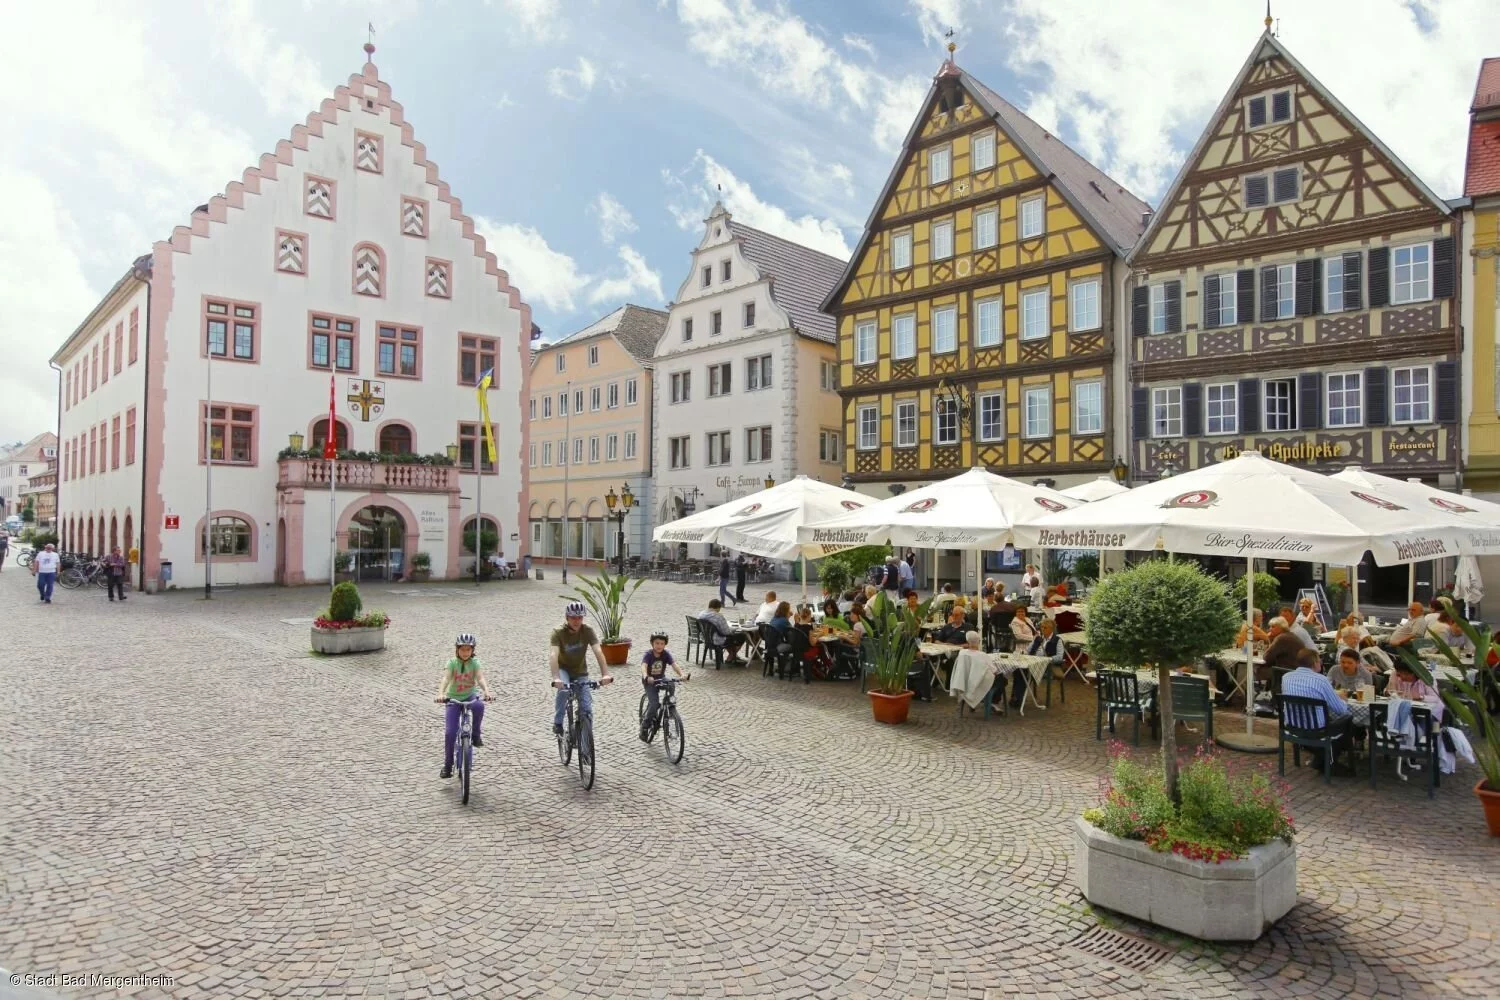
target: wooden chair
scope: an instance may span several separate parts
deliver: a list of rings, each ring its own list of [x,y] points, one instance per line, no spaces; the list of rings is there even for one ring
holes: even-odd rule
[[[1285,776],[1285,746],[1289,743],[1293,745],[1294,766],[1300,766],[1300,750],[1304,747],[1322,750],[1324,781],[1331,784],[1331,771],[1338,734],[1330,724],[1328,707],[1321,699],[1290,695],[1279,695],[1279,710],[1278,768],[1281,775]]]
[[[1134,744],[1139,747],[1141,722],[1149,713],[1154,738],[1158,733],[1158,724],[1154,706],[1154,695],[1149,695],[1143,704],[1138,677],[1133,671],[1103,670],[1098,672],[1098,700],[1096,708],[1096,739],[1102,740],[1103,722],[1107,716],[1110,733],[1115,732],[1115,717],[1120,714],[1135,717]]]
[[[688,662],[692,662],[693,649],[696,645],[698,651],[697,665],[703,665],[706,651],[706,646],[700,621],[689,614],[686,618],[687,632],[687,646],[685,656]]]
[[[1174,674],[1170,677],[1173,716],[1176,721],[1203,721],[1205,725],[1205,738],[1212,743],[1214,736],[1214,713],[1208,679]]]
[[[1381,757],[1396,757],[1402,760],[1412,760],[1422,763],[1427,775],[1427,794],[1430,800],[1435,797],[1435,790],[1441,781],[1438,766],[1437,732],[1430,707],[1416,704],[1411,705],[1410,714],[1414,732],[1414,743],[1408,747],[1400,734],[1389,732],[1387,728],[1390,705],[1377,703],[1370,706],[1370,785],[1375,788],[1377,759]]]

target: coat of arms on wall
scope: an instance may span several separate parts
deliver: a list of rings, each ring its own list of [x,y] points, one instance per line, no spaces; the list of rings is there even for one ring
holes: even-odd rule
[[[352,413],[358,413],[363,422],[368,422],[372,416],[377,417],[382,415],[385,405],[385,382],[362,379],[349,379],[347,400]]]

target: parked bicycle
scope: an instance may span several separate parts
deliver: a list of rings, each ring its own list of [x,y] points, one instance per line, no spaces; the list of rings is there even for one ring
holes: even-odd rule
[[[89,584],[102,588],[107,585],[107,573],[102,560],[91,559],[77,562],[61,571],[57,582],[66,589],[75,590]]]
[[[648,743],[653,741],[659,729],[662,734],[664,750],[669,761],[675,764],[681,761],[685,748],[685,730],[676,705],[676,685],[690,679],[690,674],[682,679],[665,677],[652,681],[659,690],[658,707],[653,719],[647,720],[649,696],[646,692],[642,694],[638,713],[641,726],[646,733]]]
[[[602,686],[601,682],[582,677],[568,681],[563,733],[557,736],[559,759],[564,766],[569,766],[576,750],[579,778],[585,790],[591,789],[594,779],[595,751],[591,713],[583,710],[577,692],[584,687],[594,691]]]
[[[35,550],[28,547],[21,550],[17,557],[17,565],[23,568],[29,568],[35,556]]]
[[[454,759],[455,775],[458,779],[461,795],[461,804],[467,804],[469,800],[473,760],[473,722],[472,711],[474,700],[470,699],[459,703],[461,707],[460,712],[458,737],[456,742]],[[443,698],[438,703],[447,704],[451,699]]]

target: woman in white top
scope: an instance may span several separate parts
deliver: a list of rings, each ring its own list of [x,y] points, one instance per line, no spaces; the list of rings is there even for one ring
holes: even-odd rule
[[[1022,649],[1026,648],[1036,636],[1037,632],[1030,620],[1025,607],[1018,607],[1012,620],[1010,626],[1017,648]]]
[[[1326,630],[1317,611],[1313,599],[1304,597],[1299,603],[1300,609],[1294,623],[1302,625],[1310,635],[1317,636]]]
[[[774,616],[779,603],[775,592],[767,592],[765,596],[765,601],[758,610],[755,620],[756,624],[762,624],[769,623]]]

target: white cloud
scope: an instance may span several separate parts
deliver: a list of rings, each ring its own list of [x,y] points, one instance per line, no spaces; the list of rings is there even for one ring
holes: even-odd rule
[[[824,206],[836,215],[842,225],[860,225],[863,216],[853,215],[851,207],[854,196],[853,171],[841,162],[826,158],[821,158],[805,146],[789,145],[783,148],[779,161],[783,169],[789,176],[783,187],[801,193],[807,201]]]
[[[496,3],[532,38],[539,41],[555,40],[564,36],[566,31],[562,18],[562,0],[487,0]]]
[[[333,94],[333,87],[324,83],[321,71],[313,59],[304,51],[291,43],[274,41],[270,29],[257,18],[253,0],[231,0],[216,9],[213,48],[219,57],[224,59],[258,87],[267,111],[277,116],[300,120]]]
[[[877,53],[873,44],[867,37],[851,33],[845,33],[842,37],[842,42],[846,47],[860,51],[872,58],[876,58]]]
[[[945,46],[949,40],[945,35],[950,29],[954,31],[956,39],[965,19],[964,10],[968,5],[966,0],[908,0],[908,4],[916,17],[925,41],[934,42],[941,46]]]
[[[577,69],[569,69],[558,67],[547,70],[547,86],[549,93],[560,98],[577,101],[581,101],[593,88],[598,79],[598,70],[590,60],[579,56]]]
[[[619,273],[592,275],[583,271],[573,257],[551,247],[543,235],[533,227],[474,216],[474,224],[527,303],[567,315],[577,311],[581,300],[590,304],[640,295],[655,303],[663,299],[660,275],[649,267],[643,256],[625,244],[618,248]]]
[[[505,110],[511,107],[515,106],[516,102],[511,97],[508,92],[502,94],[496,101],[494,106],[496,110]]]
[[[889,83],[882,92],[881,98],[875,109],[872,127],[872,139],[881,148],[892,152],[899,149],[919,112],[930,83],[914,75]]]
[[[651,269],[642,255],[627,244],[619,247],[618,256],[624,270],[620,276],[599,278],[587,297],[590,304],[613,303],[629,300],[638,294],[647,297],[650,303],[659,303],[665,298],[659,272]]]
[[[1017,102],[1044,126],[1064,129],[1081,152],[1145,197],[1160,197],[1248,54],[1260,28],[1257,9],[1159,0],[1140,0],[1129,5],[1101,5],[1085,0],[1011,0],[1006,43],[1011,64],[1037,82],[1029,100]],[[1471,100],[1476,68],[1500,30],[1500,7],[1491,0],[1453,0],[1421,7],[1423,31],[1411,6],[1402,0],[1329,0],[1298,6],[1294,16],[1281,21],[1281,42],[1334,94],[1442,197],[1460,192],[1467,122],[1463,113]],[[1420,87],[1403,74],[1371,72],[1371,53],[1400,53],[1404,63],[1422,67]]]
[[[592,206],[592,210],[599,220],[601,239],[608,244],[614,242],[619,235],[637,231],[638,226],[628,209],[607,192],[600,192]]]
[[[784,209],[761,200],[750,186],[702,150],[698,150],[689,166],[681,172],[663,171],[664,180],[673,193],[668,209],[679,227],[685,230],[697,229],[708,214],[715,198],[720,199],[737,221],[820,251],[846,259],[852,253],[840,227],[835,221],[810,214],[794,217]]]

